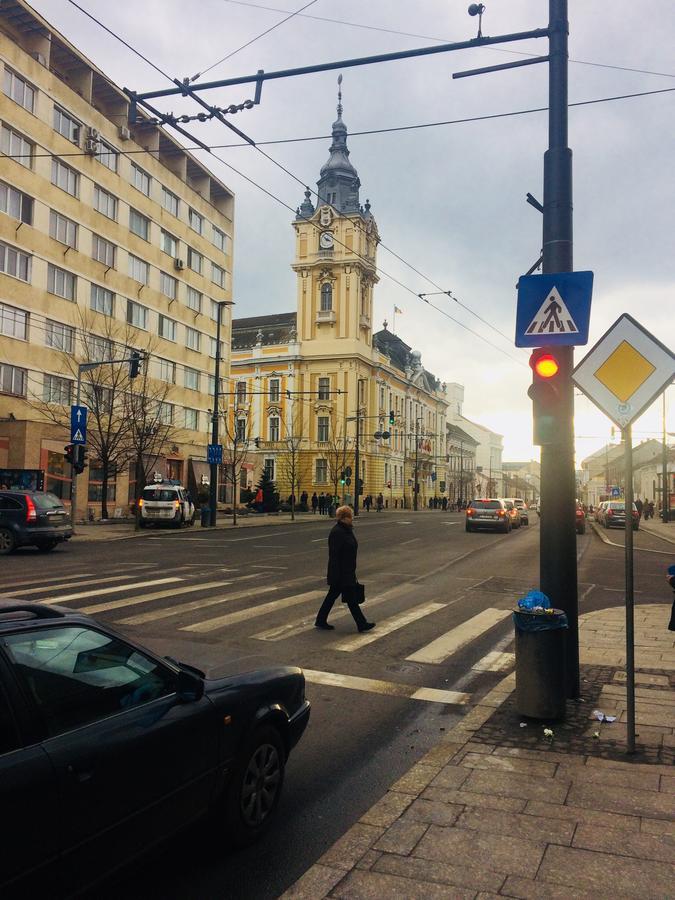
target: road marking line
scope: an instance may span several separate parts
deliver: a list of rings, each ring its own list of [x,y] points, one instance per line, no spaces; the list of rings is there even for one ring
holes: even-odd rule
[[[419,538],[414,538],[404,542],[400,543],[399,546],[404,546],[411,543],[416,542],[421,540],[421,538],[417,537]]]
[[[353,652],[368,644],[373,642],[411,623],[445,607],[444,603],[430,602],[413,608],[401,614],[389,618],[378,624],[377,629],[366,633],[355,634],[329,646],[331,649],[340,650],[346,652]]]
[[[96,573],[90,572],[88,573],[82,573],[78,575],[72,574],[55,577],[45,578],[37,577],[13,582],[13,585],[20,587],[29,584],[45,584],[51,582],[57,582],[66,581],[72,578],[86,578],[94,575]]]
[[[115,620],[116,624],[127,625],[135,625],[171,617],[221,603],[233,601],[272,592],[279,589],[273,586],[263,587],[264,588],[248,589],[225,597],[218,595],[191,602],[138,615],[119,620]],[[231,582],[222,582],[223,586]]]
[[[43,587],[26,589],[18,591],[13,591],[13,596],[17,597],[37,593],[42,593],[56,589],[63,589],[82,586],[86,586],[94,584],[102,584],[117,581],[128,581],[134,579],[137,575],[128,575],[126,576],[113,576],[105,578],[94,578],[82,581],[71,582],[63,584],[56,585],[48,585]],[[120,585],[120,590],[124,589],[127,585]]]
[[[510,615],[512,611],[489,608],[454,628],[406,658],[411,661],[435,664],[441,663],[447,658],[461,648]]]
[[[512,667],[515,662],[515,653],[491,651],[471,667],[474,671],[489,672],[502,672]]]
[[[417,688],[413,685],[407,685],[398,683],[341,674],[324,672],[315,670],[303,669],[306,681],[310,683],[344,688],[406,699],[464,705],[470,700],[470,694],[429,688]]]
[[[87,606],[76,611],[88,614],[93,614],[120,608],[147,603],[152,601],[169,597],[176,597],[188,593],[193,593],[200,590],[206,590],[217,587],[222,586],[225,582],[220,581],[201,584],[196,584],[186,585],[180,588],[172,588],[164,591],[160,591],[134,597]]]
[[[99,591],[85,591],[47,599],[40,601],[41,602],[50,605],[60,604],[64,602],[82,598],[98,596],[136,589],[174,582],[184,581],[184,579],[177,577],[166,577],[168,578],[157,579],[145,582],[139,582],[132,585],[121,585],[105,588]]]
[[[285,570],[289,567],[285,566],[263,565],[257,565],[253,564],[255,565],[251,565],[251,568],[265,569],[276,570]]]
[[[183,627],[179,630],[200,633],[204,633],[222,628],[243,621],[262,616],[266,614],[323,597],[323,591],[310,591],[302,594],[282,598],[263,604]]]

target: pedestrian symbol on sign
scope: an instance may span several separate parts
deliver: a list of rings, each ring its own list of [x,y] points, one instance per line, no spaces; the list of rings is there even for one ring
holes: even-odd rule
[[[526,335],[577,334],[579,330],[565,303],[556,287],[553,287],[526,330]]]

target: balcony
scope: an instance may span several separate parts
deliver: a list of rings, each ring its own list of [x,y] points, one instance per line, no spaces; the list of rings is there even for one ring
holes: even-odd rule
[[[326,323],[333,324],[336,322],[336,314],[334,310],[318,310],[316,316],[316,324],[324,324]]]

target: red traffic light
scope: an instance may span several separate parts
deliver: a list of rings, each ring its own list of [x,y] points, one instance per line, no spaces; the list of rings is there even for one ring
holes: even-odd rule
[[[560,371],[560,365],[556,357],[550,353],[537,350],[532,353],[529,363],[534,372],[541,378],[547,379],[555,376]]]

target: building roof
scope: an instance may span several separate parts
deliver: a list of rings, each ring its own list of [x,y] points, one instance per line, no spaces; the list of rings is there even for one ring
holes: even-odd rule
[[[453,423],[447,423],[447,435],[455,440],[475,446],[479,446],[480,442],[474,438],[461,428]]]
[[[414,350],[397,335],[388,330],[385,322],[385,327],[373,335],[373,343],[379,350],[389,356],[392,365],[402,372],[414,382],[427,391],[432,393],[440,390],[440,381],[422,366],[420,352]]]
[[[232,350],[250,349],[259,343],[266,345],[281,344],[294,341],[297,337],[297,312],[287,312],[246,318],[234,319],[232,323]]]

